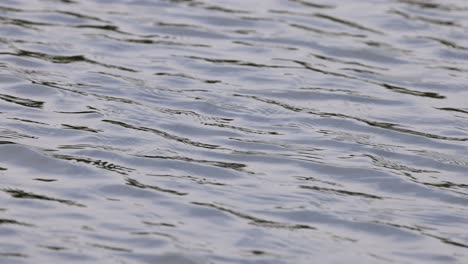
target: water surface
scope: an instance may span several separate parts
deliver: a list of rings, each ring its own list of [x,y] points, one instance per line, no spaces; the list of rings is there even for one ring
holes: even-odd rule
[[[309,263],[313,260],[322,263],[465,263],[468,256],[468,36],[468,2],[460,0],[355,0],[272,0],[256,1],[199,0],[3,0],[0,7],[0,263]]]

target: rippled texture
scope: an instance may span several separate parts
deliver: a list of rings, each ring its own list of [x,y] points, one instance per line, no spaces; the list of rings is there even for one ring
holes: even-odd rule
[[[0,263],[311,263],[312,259],[322,263],[464,263],[468,257],[468,63],[468,3],[464,0],[354,0],[285,0],[239,1],[215,0],[3,0],[0,5]]]

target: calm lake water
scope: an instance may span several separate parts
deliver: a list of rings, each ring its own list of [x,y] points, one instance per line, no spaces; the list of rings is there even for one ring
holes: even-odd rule
[[[236,263],[468,263],[468,2],[464,0],[196,0],[1,0],[0,13],[0,263],[175,263],[179,264]]]

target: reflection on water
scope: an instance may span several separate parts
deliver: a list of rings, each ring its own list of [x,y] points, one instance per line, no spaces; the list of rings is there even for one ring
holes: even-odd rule
[[[462,263],[467,260],[468,178],[468,3],[460,0],[366,0],[362,1],[318,0],[213,1],[139,0],[94,1],[75,0],[7,0],[0,3],[0,251],[0,263],[240,263],[309,263],[312,257],[323,263],[342,263],[347,260],[362,263]]]

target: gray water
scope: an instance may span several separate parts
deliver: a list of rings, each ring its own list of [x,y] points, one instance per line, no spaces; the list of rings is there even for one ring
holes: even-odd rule
[[[0,4],[0,263],[384,263],[468,263],[468,2],[464,0],[235,0],[2,0]]]

